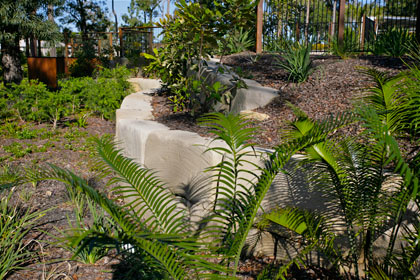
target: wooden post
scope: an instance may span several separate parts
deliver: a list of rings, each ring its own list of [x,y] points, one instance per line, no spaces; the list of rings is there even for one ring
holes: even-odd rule
[[[120,57],[124,57],[123,40],[123,33],[122,28],[119,28],[119,33],[120,49]]]
[[[360,39],[361,40],[360,43],[360,47],[363,52],[364,50],[365,33],[366,25],[366,15],[364,14],[362,18],[361,34]]]
[[[263,23],[263,1],[265,0],[260,0],[258,5],[257,8],[257,23],[256,30],[257,28],[256,37],[256,53],[258,54],[262,52],[262,41]]]
[[[67,32],[64,32],[64,41],[65,45],[64,54],[64,72],[67,77],[69,75],[68,64],[68,36]]]
[[[149,48],[150,54],[153,54],[153,29],[154,28],[150,27],[149,36]]]
[[[113,34],[111,31],[109,34],[109,38],[110,54],[110,58],[112,61],[114,53],[113,44]]]
[[[338,32],[338,42],[341,47],[343,44],[344,38],[345,20],[345,0],[340,0],[339,5],[339,13]]]
[[[98,55],[102,54],[101,53],[101,39],[99,35],[98,40]]]

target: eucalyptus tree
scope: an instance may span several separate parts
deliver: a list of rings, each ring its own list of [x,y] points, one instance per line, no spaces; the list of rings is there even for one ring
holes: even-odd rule
[[[1,65],[3,69],[3,81],[6,86],[12,83],[20,83],[23,78],[23,73],[21,65],[21,53],[19,43],[21,39],[33,36],[42,40],[52,40],[58,37],[58,27],[54,22],[50,21],[43,15],[42,11],[47,10],[47,6],[57,4],[58,0],[2,0],[0,7],[0,40],[2,57],[1,60]]]
[[[149,23],[150,25],[153,21],[153,18],[163,14],[163,10],[161,4],[162,0],[131,0],[130,5],[128,8],[128,14],[123,15],[123,19],[128,25],[132,26]]]
[[[101,0],[67,0],[62,8],[63,12],[63,16],[59,19],[61,23],[68,26],[75,25],[77,29],[81,32],[83,41],[87,40],[89,36],[89,33],[98,32],[103,32],[107,29],[110,24],[107,14],[108,10],[105,8],[105,1]]]

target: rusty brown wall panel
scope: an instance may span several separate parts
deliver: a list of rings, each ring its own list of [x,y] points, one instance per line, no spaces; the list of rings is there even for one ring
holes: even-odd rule
[[[57,63],[56,58],[38,57],[28,57],[28,73],[29,79],[37,79],[42,82],[46,84],[48,87],[55,88],[57,87]]]

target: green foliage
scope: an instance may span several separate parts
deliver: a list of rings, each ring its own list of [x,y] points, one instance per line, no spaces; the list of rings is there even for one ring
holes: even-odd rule
[[[226,43],[219,43],[219,47],[221,50],[220,52],[224,54],[226,53],[226,46],[228,50],[228,54],[237,53],[243,52],[249,50],[253,45],[254,47],[254,40],[250,35],[250,31],[244,31],[243,27],[238,29],[236,29],[232,32],[227,34],[225,39]]]
[[[79,199],[84,201],[87,205],[87,210],[91,217],[92,221],[90,223],[88,217],[84,215],[85,208],[83,203],[81,207],[75,207],[75,212],[76,220],[74,223],[67,217],[69,228],[65,230],[58,230],[60,237],[55,237],[57,240],[56,244],[65,249],[73,253],[72,259],[76,260],[85,264],[94,264],[107,255],[110,247],[105,244],[101,247],[101,239],[93,237],[91,233],[106,235],[113,237],[118,234],[112,220],[106,217],[102,209],[98,209],[93,202],[78,194]]]
[[[349,275],[353,274],[357,278],[367,273],[378,279],[411,279],[416,267],[416,260],[420,255],[416,242],[418,234],[418,210],[415,210],[415,220],[409,218],[409,204],[418,204],[418,149],[412,150],[416,156],[404,157],[399,147],[398,140],[400,136],[409,133],[414,139],[418,139],[409,125],[407,116],[413,116],[414,107],[410,107],[412,90],[417,87],[417,95],[420,87],[417,81],[416,87],[408,77],[417,70],[413,68],[402,77],[391,77],[375,70],[364,70],[375,82],[374,86],[366,91],[363,104],[356,106],[356,119],[362,127],[361,133],[348,138],[326,134],[316,141],[304,146],[302,150],[305,159],[302,161],[312,188],[321,190],[329,200],[329,210],[323,212],[320,217],[302,210],[280,209],[266,215],[265,220],[287,228],[302,236],[306,241],[306,245],[298,257],[286,265],[304,263],[300,259],[310,250],[321,252],[333,264]],[[295,109],[297,116],[296,120],[290,123],[290,129],[285,132],[287,136],[299,142],[308,137],[313,139],[317,134],[318,127],[329,126],[333,119],[321,122],[309,119],[302,111]],[[336,213],[341,213],[341,222],[345,227],[346,252],[331,241],[343,237],[333,226],[339,222]],[[378,240],[382,240],[387,248],[385,256],[379,257],[374,250],[374,243]],[[406,243],[402,243],[398,246],[401,236],[405,236]],[[386,243],[384,241],[383,235],[387,235]],[[414,221],[414,225],[404,225]],[[278,272],[287,272],[283,268]],[[337,118],[341,123],[342,116]]]
[[[236,51],[240,49],[245,49],[250,46],[249,31],[244,31],[245,20],[253,17],[251,11],[256,3],[247,1],[230,0],[221,2],[213,2],[187,3],[181,0],[177,5],[177,9],[174,16],[161,21],[160,25],[164,30],[163,47],[154,50],[154,54],[142,54],[151,62],[145,69],[145,73],[158,75],[168,90],[169,99],[173,101],[175,110],[189,109],[193,115],[199,112],[206,112],[212,108],[219,95],[214,85],[206,84],[203,68],[206,66],[203,60],[208,58],[217,51],[217,42],[221,43],[223,52],[228,49],[227,44]],[[237,27],[236,31],[224,37],[232,28],[232,24]]]
[[[24,240],[30,230],[34,227],[36,222],[45,215],[45,211],[42,212],[29,209],[25,210],[19,206],[12,206],[11,199],[13,192],[9,192],[9,194],[3,195],[2,193],[0,201],[0,279],[3,279],[10,275],[14,270],[21,269],[23,264],[29,260],[33,259],[32,252],[29,251],[29,244]]]
[[[387,55],[393,57],[401,57],[408,53],[409,50],[408,47],[411,42],[415,40],[414,35],[410,33],[408,29],[405,29],[393,27],[388,29],[381,33],[377,35],[377,37],[372,47],[372,53],[376,55]]]
[[[33,151],[32,147],[24,147],[21,143],[17,142],[11,143],[13,144],[3,146],[3,150],[8,153],[11,153],[15,158],[19,158],[23,157],[28,154],[33,152]]]
[[[311,44],[300,43],[298,42],[292,45],[287,45],[287,47],[282,55],[283,60],[279,59],[277,61],[279,67],[285,70],[288,74],[288,79],[300,83],[305,81],[314,70],[310,56],[311,48]]]
[[[90,112],[100,116],[107,120],[114,118],[115,111],[120,105],[124,97],[130,93],[130,84],[127,80],[130,74],[129,70],[124,67],[118,67],[114,69],[103,69],[97,72],[97,76],[95,79],[90,77],[78,78],[73,78],[59,82],[60,89],[56,91],[49,91],[44,84],[33,81],[23,80],[20,85],[14,85],[9,89],[5,89],[5,93],[7,100],[5,98],[5,111],[10,112],[6,115],[16,115],[22,120],[28,121],[45,122],[50,121],[55,129],[62,117],[68,117],[80,113]],[[81,126],[85,125],[82,117],[79,117]],[[0,98],[0,107],[2,103]]]
[[[152,61],[146,69],[146,73],[156,73],[163,83],[170,87],[174,87],[182,83],[182,79],[188,76],[190,71],[197,71],[200,61],[209,57],[217,45],[216,39],[218,30],[215,29],[214,22],[221,16],[218,12],[202,6],[198,3],[187,3],[181,0],[177,5],[177,9],[173,17],[169,17],[165,20],[161,20],[160,25],[165,30],[163,41],[164,46],[158,50],[154,50],[154,56],[149,54],[143,54],[146,58]]]
[[[359,42],[358,37],[356,33],[353,29],[349,28],[344,29],[343,42],[340,44],[337,37],[331,38],[330,41],[330,50],[333,55],[335,55],[339,56],[343,59],[347,59],[347,58],[355,56],[357,51],[359,47]]]

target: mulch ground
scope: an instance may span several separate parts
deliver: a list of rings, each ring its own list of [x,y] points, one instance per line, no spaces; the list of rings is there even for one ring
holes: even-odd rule
[[[315,71],[305,83],[297,84],[288,82],[286,73],[275,66],[275,55],[263,55],[256,62],[253,53],[226,56],[223,60],[225,64],[234,67],[240,67],[246,78],[251,78],[266,86],[279,89],[279,96],[268,105],[255,110],[269,115],[270,119],[256,124],[261,130],[256,141],[259,146],[272,147],[281,141],[277,131],[293,118],[292,110],[285,103],[290,102],[304,111],[311,117],[319,119],[333,113],[341,112],[350,109],[354,101],[366,87],[372,85],[368,78],[358,72],[358,67],[372,67],[395,74],[405,68],[399,60],[381,57],[365,57],[344,60],[334,57],[314,57]],[[33,251],[40,254],[28,265],[26,270],[16,272],[8,278],[13,280],[40,279],[102,280],[109,279],[127,279],[123,274],[131,269],[112,255],[101,260],[96,265],[85,265],[70,259],[71,253],[52,243],[54,239],[48,234],[55,235],[61,230],[68,228],[67,218],[73,219],[73,208],[68,199],[64,185],[57,182],[48,181],[39,183],[35,188],[31,186],[22,186],[16,190],[26,193],[27,198],[16,196],[15,199],[34,209],[48,209],[54,207],[43,219],[41,227],[29,234],[27,242],[31,242]],[[26,167],[44,168],[47,163],[55,164],[60,167],[70,169],[87,180],[98,189],[105,189],[105,182],[97,178],[97,171],[91,159],[92,144],[89,140],[90,136],[115,135],[115,123],[95,118],[89,118],[87,127],[75,129],[67,127],[59,127],[55,135],[27,140],[21,140],[0,134],[0,165],[22,170]],[[154,113],[157,120],[172,128],[197,132],[202,135],[207,135],[207,130],[196,125],[196,121],[186,113],[174,113],[169,102],[163,96],[155,96],[153,100]],[[239,270],[243,279],[254,279],[255,275],[273,259],[267,258],[257,258],[243,261]],[[313,266],[305,270],[295,270],[288,279],[334,279],[329,272]],[[20,158],[14,158],[3,149],[15,142],[19,143],[24,147],[32,147],[33,151]],[[50,126],[34,125],[29,129],[42,129],[51,130]],[[41,151],[40,147],[45,146],[47,141],[51,142],[46,150]]]
[[[256,142],[259,146],[270,148],[280,143],[281,139],[279,132],[288,122],[294,120],[294,114],[287,105],[288,101],[302,110],[310,117],[316,119],[322,119],[330,115],[346,111],[352,108],[352,104],[358,100],[365,89],[373,84],[367,76],[360,73],[361,68],[368,67],[387,72],[394,75],[406,68],[400,59],[385,57],[364,56],[344,60],[338,57],[328,56],[313,56],[313,63],[316,68],[308,80],[300,84],[289,82],[287,73],[283,70],[276,66],[278,57],[275,55],[267,54],[260,56],[256,61],[254,53],[244,53],[223,57],[222,62],[234,69],[239,67],[243,77],[255,80],[264,86],[273,88],[278,90],[279,96],[266,106],[255,111],[269,115],[269,119],[255,123],[260,128]],[[173,129],[189,130],[207,136],[207,130],[196,125],[196,120],[184,112],[173,113],[171,105],[164,96],[154,96],[154,114],[157,120]],[[348,129],[347,134],[354,133]]]

